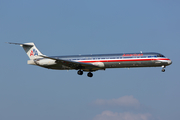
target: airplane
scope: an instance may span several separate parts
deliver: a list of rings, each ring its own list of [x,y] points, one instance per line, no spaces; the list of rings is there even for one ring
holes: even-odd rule
[[[123,68],[142,67],[162,67],[162,72],[165,72],[165,67],[173,63],[170,59],[159,53],[154,52],[150,52],[142,53],[143,52],[137,53],[127,53],[107,54],[81,55],[61,56],[47,56],[42,54],[36,47],[34,43],[17,43],[7,42],[10,44],[20,45],[25,51],[30,59],[30,60],[27,61],[27,64],[34,65],[50,69],[61,70],[77,70],[77,75],[82,75],[84,71],[85,72],[89,72],[87,74],[88,77],[92,77],[94,72],[98,70],[104,70],[108,68]]]

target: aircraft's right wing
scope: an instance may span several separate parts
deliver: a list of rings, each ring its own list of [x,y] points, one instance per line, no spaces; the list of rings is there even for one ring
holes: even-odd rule
[[[77,62],[73,61],[65,60],[57,58],[51,57],[40,55],[42,57],[54,60],[56,60],[57,65],[58,63],[65,66],[70,67],[72,69],[80,69],[84,70],[95,71],[101,69],[102,69],[102,68],[92,64],[88,63]]]

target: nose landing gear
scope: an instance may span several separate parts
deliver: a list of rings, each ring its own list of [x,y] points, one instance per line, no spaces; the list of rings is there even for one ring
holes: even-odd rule
[[[162,68],[162,72],[165,72],[165,70],[166,69]]]
[[[165,66],[162,66],[162,70],[160,71],[165,72]]]

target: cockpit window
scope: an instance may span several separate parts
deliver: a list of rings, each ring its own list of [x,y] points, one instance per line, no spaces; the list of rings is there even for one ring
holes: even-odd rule
[[[157,57],[166,57],[164,55],[160,54],[158,54]]]

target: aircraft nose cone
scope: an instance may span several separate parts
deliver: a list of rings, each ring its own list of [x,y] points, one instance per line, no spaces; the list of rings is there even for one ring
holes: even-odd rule
[[[172,62],[170,59],[168,62],[169,65],[173,63]]]

